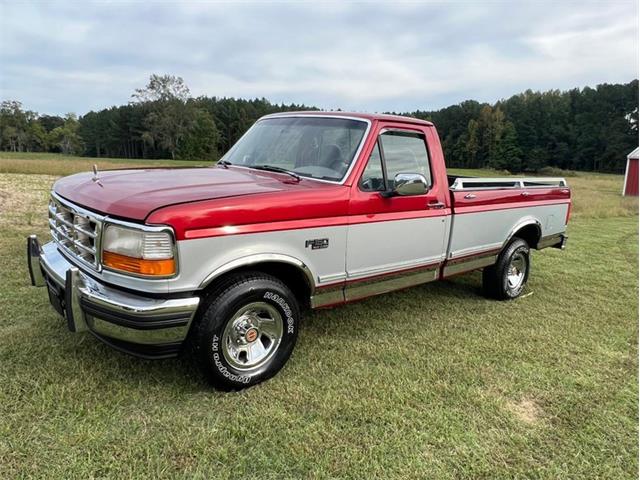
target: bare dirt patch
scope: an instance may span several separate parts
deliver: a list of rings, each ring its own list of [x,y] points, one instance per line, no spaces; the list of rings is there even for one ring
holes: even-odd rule
[[[528,424],[535,424],[543,417],[543,411],[539,404],[535,400],[528,398],[524,398],[517,402],[509,402],[508,405],[509,410],[520,420]]]

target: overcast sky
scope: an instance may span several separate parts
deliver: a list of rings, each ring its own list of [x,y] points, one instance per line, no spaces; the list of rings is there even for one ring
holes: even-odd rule
[[[78,114],[128,102],[134,89],[145,85],[151,73],[182,75],[194,96],[265,97],[272,101],[360,111],[400,111],[436,109],[468,99],[493,102],[524,90],[566,89],[607,82],[627,82],[639,76],[638,1],[492,1],[384,3],[342,2],[338,3],[302,2],[223,3],[219,2],[26,2],[0,0],[0,98],[21,100],[26,108],[55,115],[72,111]]]

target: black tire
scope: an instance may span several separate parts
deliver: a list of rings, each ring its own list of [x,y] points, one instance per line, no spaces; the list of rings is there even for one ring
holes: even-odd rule
[[[257,272],[248,272],[232,276],[205,298],[191,333],[191,350],[199,367],[210,382],[218,389],[227,391],[247,388],[270,378],[280,371],[291,355],[297,339],[300,316],[298,302],[288,287],[275,277]],[[260,344],[263,350],[273,349],[272,353],[264,358],[263,362],[251,367],[250,355],[254,355],[249,347],[260,352]],[[278,314],[282,325],[280,342],[267,343],[271,338],[267,333],[267,325],[272,330],[277,330]],[[254,341],[249,341],[250,329],[257,332]],[[273,318],[273,323],[263,320]],[[264,326],[264,333],[258,325]],[[244,314],[239,314],[248,308]]]
[[[530,250],[528,244],[525,240],[516,237],[506,246],[500,254],[497,261],[494,265],[484,268],[482,277],[484,294],[489,297],[500,300],[510,300],[519,297],[522,293],[528,280],[530,272]],[[514,261],[517,266],[522,265],[523,269],[518,270],[522,275],[512,276],[510,281],[509,274]]]

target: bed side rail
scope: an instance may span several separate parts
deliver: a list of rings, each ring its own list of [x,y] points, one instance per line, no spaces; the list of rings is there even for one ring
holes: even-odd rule
[[[534,188],[539,187],[543,188],[558,187],[568,187],[567,183],[565,179],[560,177],[524,177],[520,178],[512,177],[506,177],[502,178],[496,177],[485,178],[477,177],[457,177],[451,185],[450,189],[454,191],[465,190],[498,189],[506,189],[511,188],[515,189]]]

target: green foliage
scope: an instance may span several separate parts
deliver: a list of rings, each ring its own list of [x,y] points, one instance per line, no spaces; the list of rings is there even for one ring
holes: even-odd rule
[[[513,124],[508,121],[503,124],[500,136],[496,140],[496,145],[495,150],[489,161],[489,167],[496,170],[507,169],[518,172],[522,170],[522,151],[518,145],[517,133]]]
[[[60,145],[63,141],[65,148],[71,148],[70,153],[77,153],[82,151],[81,142],[77,135],[77,118],[73,117],[72,121],[60,117],[48,116],[39,117],[35,112],[23,110],[21,103],[16,101],[3,101],[0,105],[0,150],[15,152],[48,151],[59,152],[63,151]]]
[[[436,111],[416,111],[403,114],[433,121],[438,128],[448,167],[506,169],[513,172],[535,172],[547,166],[564,170],[588,170],[606,172],[624,172],[626,154],[638,145],[638,79],[626,84],[606,84],[580,90],[536,92],[529,90],[492,105],[471,100]],[[23,151],[80,153],[86,156],[153,159],[212,159],[227,151],[254,122],[263,115],[285,111],[314,109],[303,105],[275,105],[263,98],[251,100],[211,97],[192,98],[182,78],[169,75],[151,75],[147,86],[135,90],[130,104],[89,112],[79,119],[79,128],[58,116],[39,116],[34,112],[24,111],[20,102],[6,101],[0,105],[0,150],[19,152]]]
[[[624,172],[626,154],[638,146],[638,79],[626,84],[602,84],[594,88],[575,89],[565,92],[555,90],[544,92],[527,91],[491,105],[468,101],[436,111],[415,111],[408,115],[433,121],[441,136],[447,162],[450,167],[467,168],[480,168],[484,167],[505,168],[513,172],[534,171],[547,166],[563,169],[614,172]],[[505,133],[508,121],[513,125],[515,132]],[[512,145],[501,146],[502,141]],[[499,158],[508,153],[508,158]]]
[[[70,113],[65,118],[63,125],[55,128],[49,134],[50,141],[59,148],[61,153],[68,155],[73,155],[82,153],[83,149],[82,139],[78,133],[80,125],[76,116]]]
[[[188,134],[181,143],[178,148],[176,157],[180,159],[213,160],[218,158],[218,150],[219,133],[215,124],[210,114],[205,110],[198,108],[194,108],[194,110]]]
[[[139,103],[156,102],[162,102],[174,100],[179,100],[185,103],[190,96],[190,91],[182,78],[170,75],[162,75],[152,74],[146,87],[142,89],[135,89],[135,93],[131,96]]]

